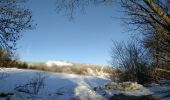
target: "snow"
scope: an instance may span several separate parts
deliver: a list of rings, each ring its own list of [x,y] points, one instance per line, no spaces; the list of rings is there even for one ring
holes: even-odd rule
[[[148,84],[146,88],[146,85],[145,87],[141,85],[136,83],[137,82],[125,82],[121,83],[109,82],[102,86],[96,87],[96,92],[101,95],[104,95],[104,98],[109,98],[115,95],[122,94],[129,96],[142,96],[151,95],[156,96],[161,98],[161,100],[170,100],[170,81],[164,80],[165,81],[160,81],[160,82],[159,86],[158,84]]]
[[[126,82],[120,83],[110,82],[106,84],[105,83],[105,87],[114,89],[115,90],[121,90],[125,91],[132,90],[137,90],[141,88],[143,86],[141,85],[136,82]]]
[[[32,70],[28,70],[16,69],[12,68],[14,69],[7,69],[2,71],[5,72],[9,75],[6,79],[0,80],[0,93],[16,92],[14,89],[15,87],[26,83],[32,79],[37,73],[41,73],[46,77],[45,80],[45,86],[40,92],[36,99],[37,100],[69,100],[73,98],[79,98],[82,100],[86,100],[84,99],[89,98],[93,100],[102,100],[103,98],[103,97],[93,91],[93,87],[99,86],[104,84],[104,83],[109,81],[109,80],[105,78],[101,78],[92,76],[85,76],[70,74],[57,73],[38,71]],[[12,97],[12,100],[18,100],[17,96],[16,95]],[[21,94],[25,97],[27,97],[27,95],[25,94]],[[29,98],[24,98],[24,100],[29,100]]]
[[[135,81],[135,83],[131,82],[126,82],[120,83],[110,82],[102,86],[97,88],[97,92],[99,92],[99,94],[105,94],[107,98],[117,94],[122,94],[135,96],[148,95],[152,94],[149,90],[141,85],[136,83]]]
[[[44,79],[44,86],[35,97],[36,99],[34,100],[68,100],[72,99],[81,100],[106,100],[111,97],[115,95],[122,94],[129,96],[136,96],[151,95],[155,95],[161,97],[161,100],[170,100],[170,81],[164,80],[160,81],[160,84],[148,84],[143,86],[134,82],[128,82],[118,83],[112,82],[108,79],[99,77],[91,76],[76,75],[72,74],[57,73],[40,71],[30,70],[26,70],[11,68],[7,68],[9,69],[1,70],[1,72],[5,72],[8,76],[8,77],[2,80],[0,80],[0,93],[13,93],[15,94],[11,96],[12,100],[17,100],[21,99],[22,100],[32,100],[30,95],[16,91],[16,87],[27,83],[34,78],[35,78],[36,75],[40,75],[41,74]],[[4,100],[1,97],[0,98],[0,100]]]
[[[57,66],[73,66],[73,64],[67,61],[61,61],[49,60],[51,61],[47,61],[46,64],[48,67]]]
[[[161,84],[151,84],[147,87],[152,93],[153,94],[158,96],[162,98],[161,100],[170,100],[170,80],[162,80],[158,82]]]

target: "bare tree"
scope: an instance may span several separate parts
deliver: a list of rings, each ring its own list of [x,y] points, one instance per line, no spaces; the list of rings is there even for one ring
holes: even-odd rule
[[[30,10],[25,8],[20,5],[28,0],[0,0],[0,47],[6,49],[8,52],[12,53],[12,51],[16,49],[16,43],[18,39],[19,39],[21,35],[21,31],[27,29],[31,28],[31,19],[32,17],[31,12]]]
[[[122,81],[136,81],[141,84],[145,83],[146,82],[152,81],[155,79],[151,79],[150,75],[151,75],[150,71],[155,69],[152,67],[153,61],[153,57],[149,55],[148,51],[140,46],[139,45],[138,43],[134,41],[131,41],[127,43],[123,42],[119,43],[118,42],[114,42],[114,47],[112,49],[112,60],[113,66],[117,67],[122,73],[119,78],[121,82]]]
[[[170,62],[170,20],[170,7],[169,0],[121,0],[121,5],[124,9],[125,13],[128,15],[128,19],[130,19],[125,21],[129,24],[133,25],[134,29],[133,27],[134,30],[139,30],[139,32],[143,34],[142,42],[144,45],[144,47],[150,49],[150,52],[156,60],[156,67],[160,67],[160,63],[165,64]]]
[[[8,66],[12,61],[11,55],[5,50],[1,48],[0,49],[0,67],[8,67]]]
[[[9,66],[12,61],[11,56],[6,50],[5,50],[1,48],[0,49],[0,80],[5,78],[9,75],[6,73],[5,73],[3,68],[1,67],[8,67],[8,64]]]
[[[102,4],[111,4],[113,0],[56,0],[56,10],[59,14],[59,12],[63,12],[65,16],[66,16],[70,19],[73,19],[74,14],[77,12],[85,12],[85,9],[90,6],[94,6]]]
[[[32,28],[31,23],[31,17],[32,19],[31,11],[21,6],[21,4],[26,2],[28,0],[0,0],[0,67],[8,67],[8,66],[12,61],[12,57],[14,52],[16,48],[16,44],[18,39],[22,36],[21,31],[23,30]],[[1,73],[0,71],[0,77],[4,77],[4,73]],[[2,69],[0,69],[0,70],[4,70]]]
[[[92,5],[107,4],[112,4],[116,2],[121,5],[125,14],[127,14],[127,17],[122,19],[127,23],[127,24],[131,26],[132,30],[137,30],[137,36],[141,36],[140,33],[143,35],[141,40],[144,47],[148,49],[150,49],[150,53],[155,57],[155,65],[153,65],[157,67],[164,66],[168,66],[170,62],[170,0],[57,0],[56,7],[57,7],[57,11],[62,11],[68,16],[72,19],[74,12],[83,10],[87,7]]]

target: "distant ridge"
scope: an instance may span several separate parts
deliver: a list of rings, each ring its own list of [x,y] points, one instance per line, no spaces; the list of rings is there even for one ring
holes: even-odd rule
[[[46,62],[46,64],[48,67],[57,66],[73,66],[73,63],[69,62],[70,61],[66,61],[62,60],[64,61],[60,60],[50,60]]]
[[[27,62],[29,66],[40,65],[44,65],[48,67],[56,66],[60,67],[65,66],[71,66],[69,67],[76,65],[90,66],[93,67],[93,66],[96,67],[94,66],[105,67],[112,67],[108,65],[95,64],[81,63],[73,62],[66,60],[47,60],[49,61],[41,62]]]

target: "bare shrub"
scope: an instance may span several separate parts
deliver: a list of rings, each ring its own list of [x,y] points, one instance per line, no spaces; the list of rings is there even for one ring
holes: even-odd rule
[[[27,68],[32,69],[39,70],[43,70],[44,71],[49,69],[45,66],[43,65],[33,65],[35,66],[30,66]]]
[[[12,58],[11,54],[8,53],[7,50],[3,49],[0,47],[0,67],[5,67],[10,66],[8,65],[12,62]]]
[[[153,65],[152,58],[149,54],[146,49],[144,49],[134,42],[128,42],[127,44],[123,43],[122,44],[118,43],[114,43],[113,53],[112,56],[113,60],[113,64],[117,63],[117,67],[122,73],[119,74],[120,81],[136,81],[141,84],[143,84],[150,81],[154,80],[151,73],[154,68]]]
[[[14,66],[12,67],[15,67],[21,69],[27,69],[28,68],[28,64],[25,62],[13,61],[16,63],[12,65]]]
[[[74,74],[85,75],[86,68],[85,67],[81,67],[74,65],[76,66],[72,66],[71,69],[71,70]]]
[[[32,79],[25,83],[26,84],[16,86],[14,89],[15,90],[18,92],[23,93],[29,95],[29,97],[33,99],[34,100],[36,99],[41,89],[43,89],[45,85],[45,81],[44,83],[46,76],[44,73],[40,72],[41,73],[36,73],[36,74]]]

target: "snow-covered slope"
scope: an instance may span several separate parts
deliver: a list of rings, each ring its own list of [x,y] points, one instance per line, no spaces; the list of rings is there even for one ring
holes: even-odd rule
[[[67,61],[61,61],[49,60],[51,61],[47,61],[46,64],[48,67],[57,66],[73,66],[73,64]]]
[[[31,100],[32,95],[31,95],[27,93],[23,93],[23,91],[27,91],[32,88],[29,85],[28,89],[26,84],[30,83],[29,82],[29,81],[33,81],[35,76],[38,74],[36,73],[41,73],[42,76],[45,76],[44,85],[44,89],[43,87],[37,95],[36,94],[35,100],[65,100],[76,99],[77,100],[78,98],[82,100],[86,100],[88,98],[91,100],[101,100],[104,98],[98,94],[94,91],[93,92],[93,87],[99,86],[109,81],[108,79],[96,77],[89,76],[85,76],[69,74],[54,73],[48,72],[44,72],[31,70],[11,69],[6,69],[2,72],[4,72],[8,74],[8,77],[2,80],[0,80],[0,93],[12,93],[16,94],[11,96],[12,100],[20,100],[20,98],[22,98],[21,100]],[[16,86],[17,88],[19,86],[24,86],[26,87],[22,88],[23,90],[20,89],[21,87],[16,90]]]
[[[126,100],[123,98],[139,98],[143,96],[148,98],[148,96],[154,96],[154,95],[159,97],[162,98],[157,100],[170,100],[170,81],[161,81],[159,85],[150,84],[146,87],[140,85],[136,83],[128,82],[120,83],[110,82],[110,80],[105,78],[101,78],[92,76],[85,76],[70,74],[66,74],[47,72],[31,70],[12,69],[8,69],[0,70],[0,73],[4,72],[8,76],[0,81],[0,100],[6,100],[3,96],[7,94],[11,99],[12,100],[106,100],[112,97],[113,98],[118,98],[115,100]],[[147,100],[145,99],[139,99],[142,100]],[[137,99],[132,99],[135,100],[139,100]]]

